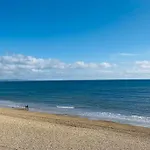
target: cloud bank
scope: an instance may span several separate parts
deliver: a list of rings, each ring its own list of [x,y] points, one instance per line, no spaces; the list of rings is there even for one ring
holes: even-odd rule
[[[12,55],[0,56],[0,79],[27,79],[36,80],[40,79],[44,80],[57,79],[84,79],[101,78],[105,73],[109,74],[110,73],[112,68],[116,66],[113,64],[107,62],[93,63],[95,62],[87,63],[83,61],[79,61],[72,63],[66,63],[62,61],[55,59],[50,59],[38,58],[31,56],[27,56],[19,54],[14,54],[16,55]]]
[[[103,62],[91,62],[77,61],[73,63],[67,63],[57,59],[45,58],[38,58],[31,56],[27,56],[19,54],[14,54],[16,55],[10,55],[0,56],[0,79],[11,79],[32,80],[67,80],[98,79],[114,79],[135,78],[150,78],[150,61],[147,60],[131,62],[119,63],[111,63],[107,61]]]

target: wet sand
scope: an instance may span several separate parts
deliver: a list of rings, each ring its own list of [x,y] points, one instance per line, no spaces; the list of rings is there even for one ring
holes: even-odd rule
[[[43,113],[31,112],[22,110],[8,109],[4,108],[0,108],[0,150],[150,150],[150,128],[138,127],[129,125],[125,125],[117,123],[105,121],[94,121],[83,118],[73,117],[70,116],[54,115]]]

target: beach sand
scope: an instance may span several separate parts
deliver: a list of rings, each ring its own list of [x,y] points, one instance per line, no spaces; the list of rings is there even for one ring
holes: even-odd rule
[[[105,121],[94,121],[83,118],[74,117],[58,115],[52,115],[44,113],[28,112],[28,111],[0,108],[0,150],[150,150],[150,128],[138,127],[134,126],[126,125]]]

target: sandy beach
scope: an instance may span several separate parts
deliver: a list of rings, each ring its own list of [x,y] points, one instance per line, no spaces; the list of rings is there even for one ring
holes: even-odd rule
[[[150,129],[148,128],[125,125],[120,124],[106,121],[94,121],[83,118],[74,117],[57,115],[52,115],[44,113],[40,113],[17,110],[12,109],[0,108],[0,150],[150,150]]]

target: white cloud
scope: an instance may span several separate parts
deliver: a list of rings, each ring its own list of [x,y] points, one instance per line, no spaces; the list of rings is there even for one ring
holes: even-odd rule
[[[150,79],[150,61],[145,60],[143,61],[137,61],[128,63],[128,61],[125,65],[125,63],[121,65],[123,66],[118,66],[120,67],[119,70],[120,74],[122,74],[122,77],[127,78],[132,78],[136,79],[134,78],[143,79]]]
[[[111,64],[107,62],[96,63],[92,62],[90,63],[86,63],[82,61],[78,61],[73,63],[66,63],[56,59],[50,59],[37,58],[30,56],[26,56],[18,54],[19,55],[14,55],[0,56],[0,78],[3,79],[53,79],[82,79],[86,78],[90,79],[95,78],[104,78],[106,77],[108,73],[112,72],[112,70],[111,70],[115,65],[116,64]]]
[[[96,63],[86,63],[82,61],[78,61],[68,66],[71,68],[77,68],[88,69],[92,69],[105,68],[109,68],[113,67],[113,64],[107,63],[108,62]]]
[[[146,69],[150,69],[150,61],[145,60],[143,61],[136,61],[136,65],[137,65],[141,68]]]
[[[132,53],[119,53],[120,56],[136,56],[138,54]]]

